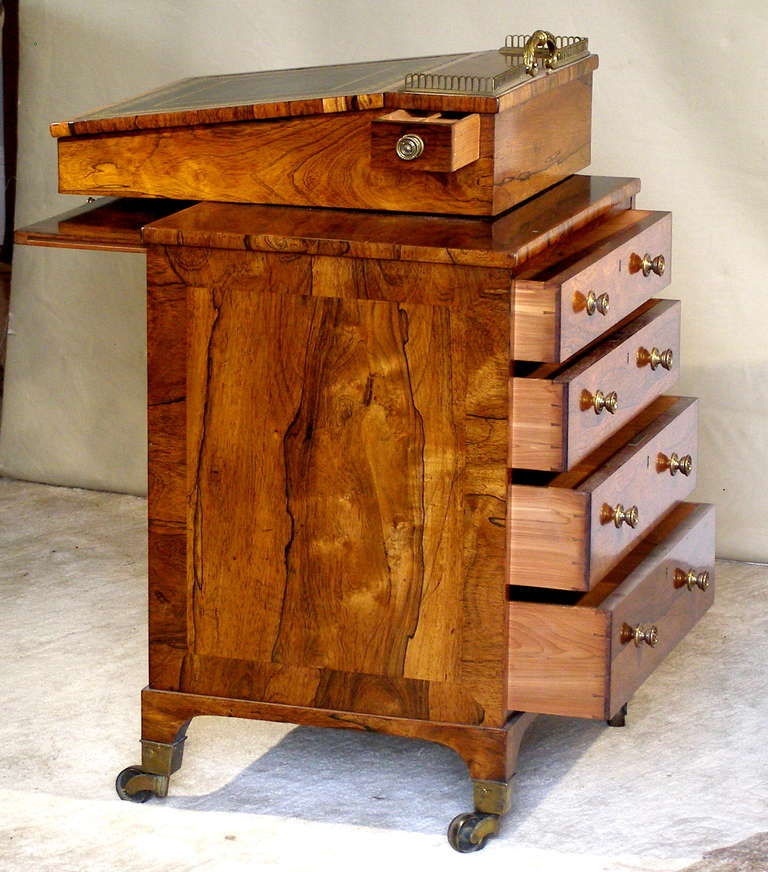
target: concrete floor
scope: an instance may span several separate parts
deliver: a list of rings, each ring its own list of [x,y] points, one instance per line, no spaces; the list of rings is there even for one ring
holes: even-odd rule
[[[316,870],[331,861],[338,869],[503,869],[518,872],[671,872],[691,867],[691,872],[768,871],[768,753],[766,749],[768,633],[768,568],[729,562],[718,564],[716,606],[634,697],[625,730],[573,719],[541,717],[524,741],[512,810],[501,836],[480,853],[464,857],[448,848],[443,832],[451,817],[470,808],[470,784],[464,765],[448,748],[388,736],[201,717],[191,724],[183,768],[171,781],[171,796],[142,805],[120,802],[112,789],[115,773],[138,758],[139,690],[145,682],[145,502],[139,498],[0,480],[0,660],[2,664],[3,716],[0,720],[0,870],[79,872],[251,870],[261,865],[290,870]]]

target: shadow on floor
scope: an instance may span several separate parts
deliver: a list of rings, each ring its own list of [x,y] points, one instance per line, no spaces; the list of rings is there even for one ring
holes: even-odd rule
[[[203,811],[248,813],[414,832],[442,833],[454,815],[471,809],[471,783],[464,762],[451,750],[435,743],[374,733],[298,726],[267,752],[220,789],[202,796],[176,796],[172,778],[169,798],[157,801],[173,808]],[[605,729],[610,729],[601,723],[542,716],[532,725],[524,739],[515,784],[512,809],[504,827],[508,833],[531,812]],[[206,753],[215,754],[215,748],[207,748]]]

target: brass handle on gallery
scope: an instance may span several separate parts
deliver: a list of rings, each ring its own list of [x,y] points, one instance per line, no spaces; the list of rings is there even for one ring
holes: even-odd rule
[[[642,257],[640,265],[642,270],[643,276],[648,277],[652,271],[654,273],[658,276],[662,276],[665,269],[665,260],[664,256],[660,254],[653,258],[647,252]]]
[[[536,60],[536,50],[545,50],[548,54],[544,62],[546,68],[551,69],[558,58],[558,51],[555,37],[552,33],[542,30],[536,30],[531,35],[524,46],[523,55],[523,61],[526,71],[530,75],[534,75],[538,69],[538,64]]]
[[[637,351],[637,362],[639,366],[643,366],[649,363],[652,370],[656,370],[660,364],[665,370],[671,370],[674,358],[674,351],[670,348],[661,351],[654,346],[650,351],[642,347]]]
[[[658,629],[656,625],[650,624],[638,624],[635,628],[625,624],[622,629],[621,640],[624,644],[633,641],[638,648],[643,642],[651,647],[655,647],[658,643],[659,639]]]
[[[408,133],[400,137],[396,142],[395,149],[397,156],[404,161],[409,161],[414,160],[421,156],[425,148],[425,144],[422,138],[416,134]]]
[[[582,393],[582,410],[585,411],[592,407],[597,415],[605,410],[611,414],[614,414],[618,408],[618,397],[615,391],[610,392],[606,394],[599,390],[592,394],[585,389]]]
[[[697,573],[694,569],[687,571],[676,569],[674,575],[676,588],[687,587],[690,592],[696,587],[702,591],[706,591],[709,587],[710,581],[710,575],[707,570],[703,570]]]
[[[689,476],[693,468],[693,462],[691,454],[687,454],[680,457],[674,452],[668,457],[662,453],[659,454],[657,460],[657,471],[662,472],[668,469],[673,477],[679,471],[685,476]]]
[[[637,527],[639,520],[639,511],[636,505],[631,506],[625,509],[622,503],[612,507],[606,504],[603,507],[601,514],[602,523],[606,524],[613,522],[618,529],[625,522],[629,527],[633,528]]]
[[[586,300],[586,304],[585,308],[588,316],[592,316],[597,312],[604,316],[608,314],[610,303],[610,299],[608,293],[603,293],[597,296],[593,291],[589,291]]]

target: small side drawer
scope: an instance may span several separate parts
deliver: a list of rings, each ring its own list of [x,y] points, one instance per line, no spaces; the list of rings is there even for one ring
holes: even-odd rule
[[[509,466],[515,468],[560,471],[568,470],[644,408],[655,398],[673,386],[679,375],[680,302],[671,300],[652,300],[642,306],[617,330],[591,350],[564,367],[542,365],[512,379],[512,418],[510,433]],[[515,372],[519,373],[524,365],[516,365]]]
[[[670,282],[671,262],[671,213],[630,210],[618,213],[568,237],[564,241],[526,264],[514,280],[514,312],[512,346],[514,359],[559,363],[577,353],[651,297],[658,295]]]
[[[598,719],[611,718],[708,609],[714,600],[714,506],[683,503],[670,512],[633,552],[594,590],[573,601],[573,595],[551,593],[546,600],[541,591],[527,592],[518,588],[510,588],[509,633],[508,709]],[[655,641],[653,647],[644,639]]]
[[[371,125],[371,164],[374,169],[391,169],[436,172],[453,172],[479,159],[480,135],[480,116],[476,114],[463,115],[444,113],[417,115],[402,108],[374,120]]]
[[[673,505],[689,496],[696,486],[698,400],[663,395],[572,470],[561,474],[513,471],[508,497],[507,524],[510,582],[516,585],[584,591],[594,587],[643,537]]]

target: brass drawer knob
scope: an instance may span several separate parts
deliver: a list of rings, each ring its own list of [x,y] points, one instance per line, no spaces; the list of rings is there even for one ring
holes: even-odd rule
[[[598,296],[591,290],[586,297],[586,311],[589,317],[598,312],[604,316],[608,314],[610,303],[610,299],[608,293],[603,293]]]
[[[598,390],[593,394],[585,390],[582,395],[582,409],[586,410],[593,407],[595,414],[599,414],[604,410],[613,415],[618,408],[618,397],[615,391],[610,392],[604,395],[602,391]]]
[[[417,159],[424,152],[425,146],[423,139],[416,134],[408,133],[400,137],[396,142],[395,149],[397,156],[404,161],[409,161]]]
[[[657,465],[658,472],[662,472],[668,469],[673,477],[679,471],[685,476],[689,476],[693,468],[693,462],[691,454],[687,454],[680,457],[674,452],[668,457],[662,453],[658,454]]]
[[[702,591],[706,591],[709,587],[710,583],[710,575],[708,571],[704,570],[697,572],[692,569],[688,571],[676,569],[674,577],[676,587],[687,587],[690,592],[696,587]]]
[[[638,527],[639,519],[639,511],[636,505],[631,506],[625,509],[622,503],[612,507],[604,504],[601,515],[601,519],[604,524],[613,522],[618,529],[625,523],[632,528]]]
[[[622,629],[621,642],[626,643],[633,641],[637,647],[644,643],[654,648],[658,643],[659,639],[659,635],[657,626],[652,624],[638,624],[635,628],[625,624]]]
[[[665,269],[665,260],[664,256],[660,254],[653,258],[651,258],[650,254],[645,253],[641,261],[641,267],[643,276],[648,277],[652,271],[654,273],[658,276],[662,276]]]
[[[674,358],[674,351],[670,348],[661,351],[654,346],[650,351],[642,347],[637,351],[637,359],[638,365],[643,366],[649,363],[652,370],[656,370],[660,364],[664,369],[670,370],[672,366]]]

